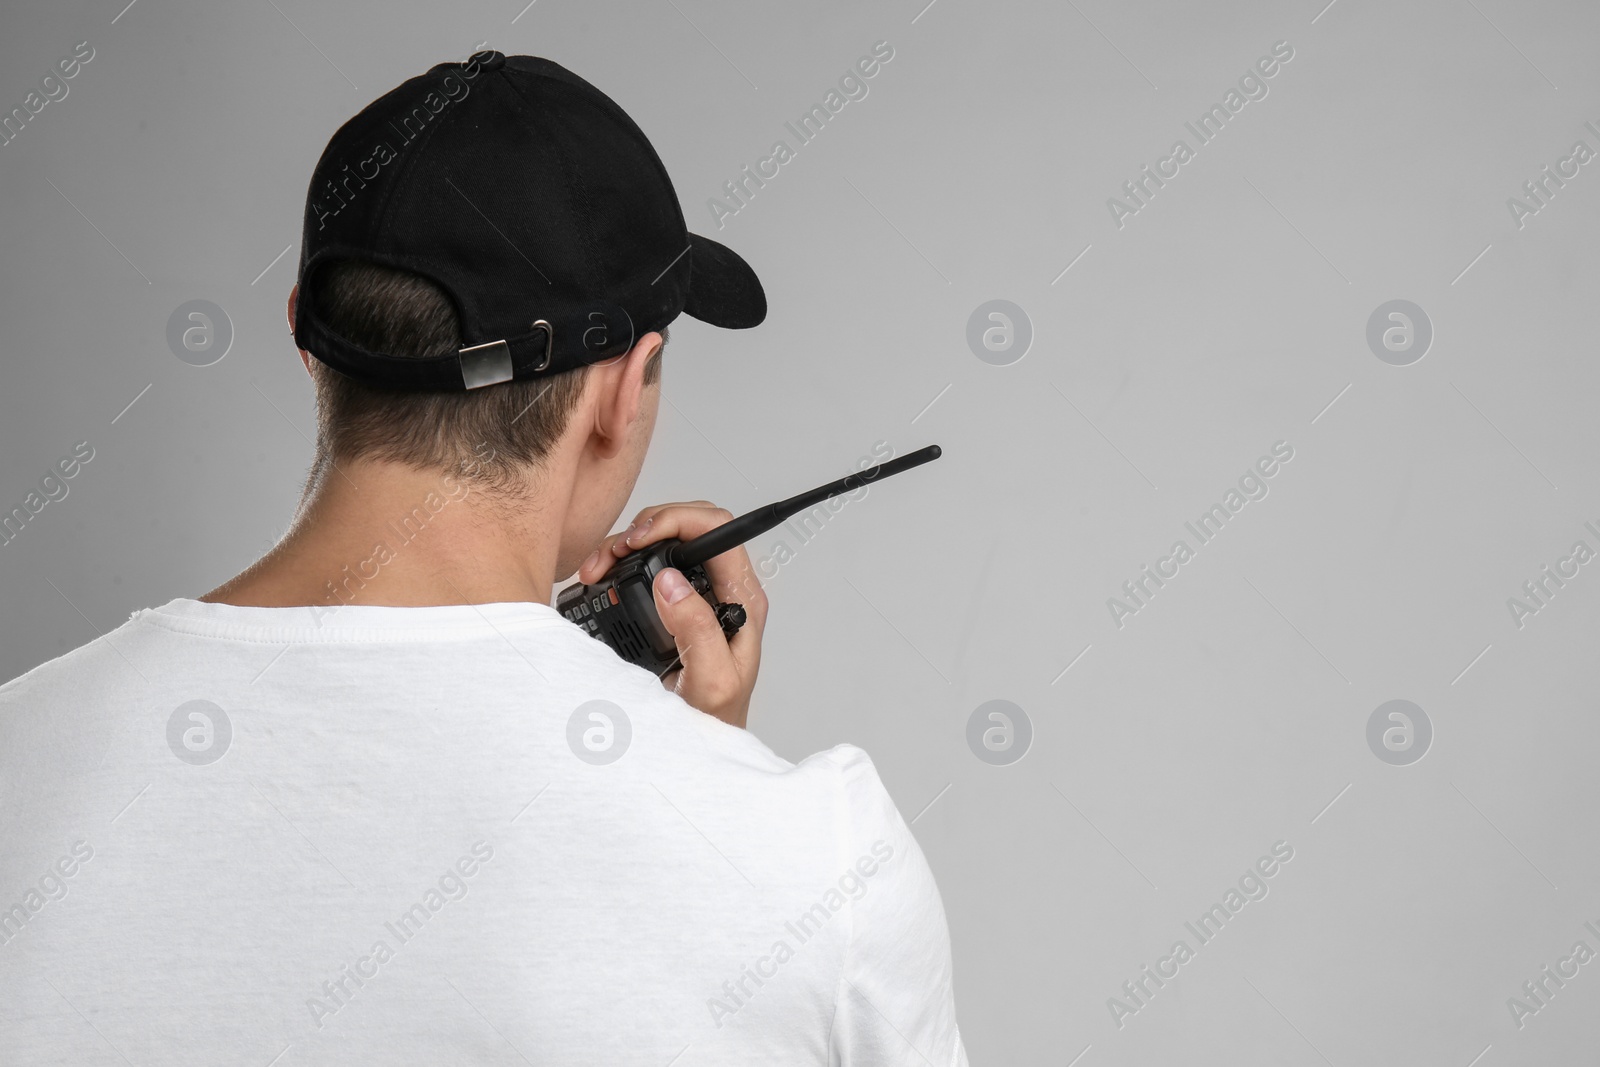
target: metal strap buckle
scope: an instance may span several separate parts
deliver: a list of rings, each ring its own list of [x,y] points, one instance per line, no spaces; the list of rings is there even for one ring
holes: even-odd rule
[[[469,390],[513,380],[514,370],[508,342],[503,339],[458,349],[458,359],[465,388]],[[550,366],[553,356],[553,329],[547,320],[534,321],[531,328],[543,330],[546,338],[542,360],[530,369],[531,373],[542,372]]]
[[[471,390],[511,380],[513,376],[513,367],[509,346],[504,339],[482,344],[458,349],[458,359],[465,388]]]

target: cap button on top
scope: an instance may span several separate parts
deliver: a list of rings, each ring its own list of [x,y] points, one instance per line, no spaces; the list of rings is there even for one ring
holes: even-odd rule
[[[496,70],[504,65],[506,58],[502,53],[492,50],[487,50],[476,53],[469,58],[468,64],[476,63],[483,70]]]

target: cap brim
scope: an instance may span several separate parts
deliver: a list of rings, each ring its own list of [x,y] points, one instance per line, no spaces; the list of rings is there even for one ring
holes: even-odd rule
[[[690,282],[683,309],[686,314],[714,326],[732,329],[744,329],[759,325],[765,318],[767,307],[763,288],[753,269],[736,253],[720,243],[698,235],[689,234],[691,267]]]

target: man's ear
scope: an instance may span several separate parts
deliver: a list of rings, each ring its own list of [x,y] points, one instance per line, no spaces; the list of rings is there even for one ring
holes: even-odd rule
[[[287,303],[286,316],[292,337],[295,329],[297,296],[298,292],[298,283],[291,288]],[[299,350],[302,361],[309,375],[311,373],[310,354],[304,350]]]
[[[625,356],[590,366],[586,372],[589,376],[588,390],[594,398],[594,424],[595,450],[607,458],[619,454],[629,439],[630,429],[641,413],[646,363],[663,345],[663,338],[659,332],[651,332],[642,336]]]

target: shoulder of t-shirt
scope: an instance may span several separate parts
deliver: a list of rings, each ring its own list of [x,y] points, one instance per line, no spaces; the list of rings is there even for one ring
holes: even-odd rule
[[[825,760],[836,769],[846,798],[859,815],[880,816],[895,810],[893,802],[871,756],[865,751],[854,744],[842,743],[812,758]]]
[[[43,689],[56,690],[65,689],[80,690],[98,685],[119,686],[127,683],[123,673],[131,674],[133,668],[119,653],[122,646],[118,643],[124,639],[141,613],[135,612],[129,620],[113,631],[36,666],[0,686],[0,705],[24,701],[27,695]]]
[[[874,844],[885,839],[897,844],[914,843],[906,823],[883,781],[871,756],[859,747],[846,743],[817,754],[809,759],[825,762],[833,767],[838,777],[842,810],[848,825],[841,828],[849,848],[869,852]]]

